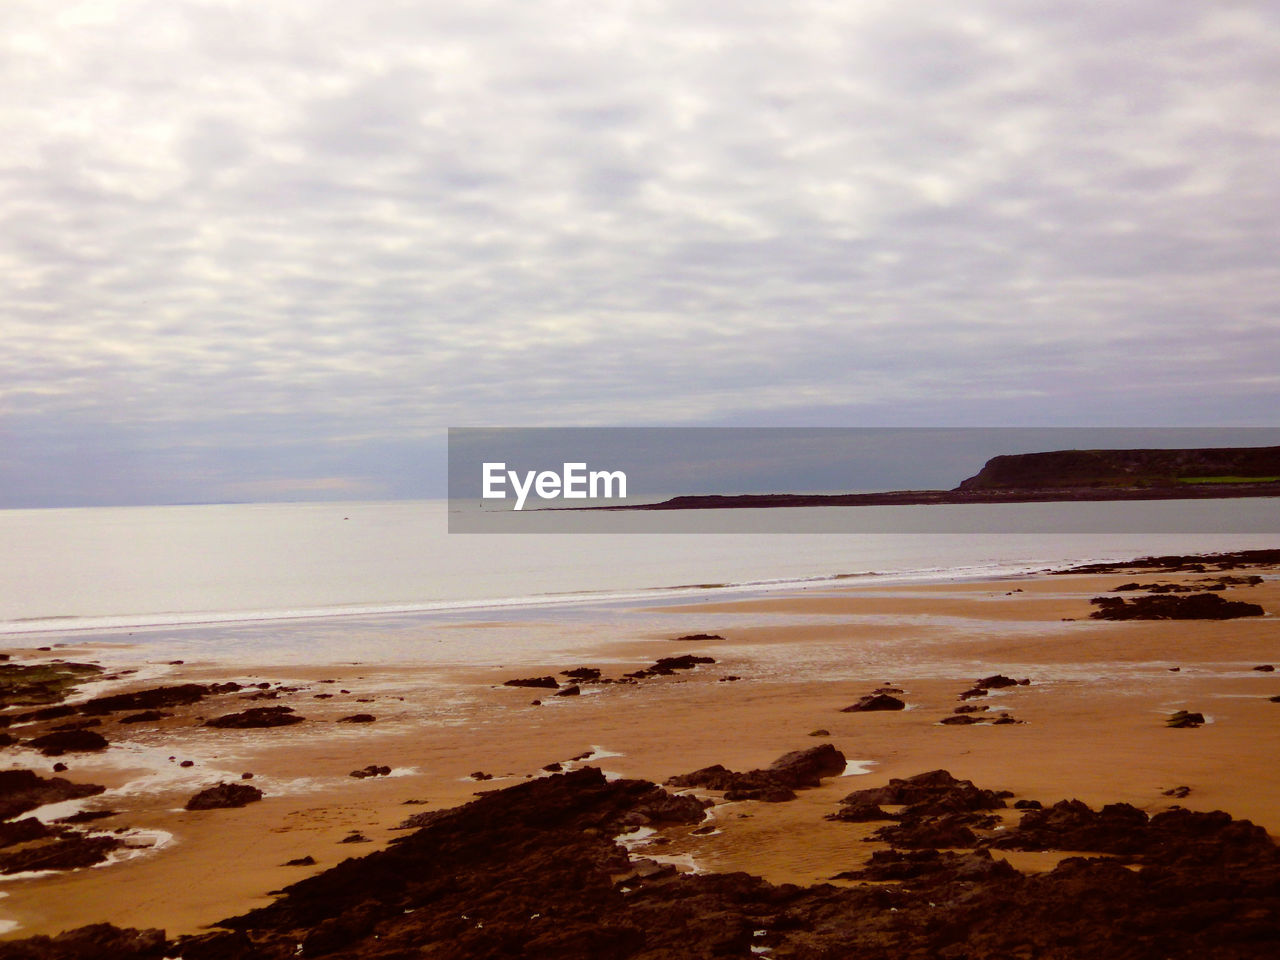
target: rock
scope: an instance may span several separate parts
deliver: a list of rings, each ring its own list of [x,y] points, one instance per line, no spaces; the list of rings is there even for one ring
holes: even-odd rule
[[[1183,710],[1179,710],[1168,717],[1166,721],[1166,726],[1172,728],[1191,728],[1198,727],[1206,721],[1202,713],[1196,712],[1190,712]]]
[[[87,867],[105,861],[110,853],[123,846],[123,840],[113,836],[88,836],[77,833],[67,833],[37,844],[24,846],[16,850],[0,854],[0,873],[11,874],[37,870],[67,870]]]
[[[55,822],[59,824],[80,824],[113,817],[119,815],[118,811],[108,810],[101,810],[87,811],[88,810],[75,813],[65,817],[58,818]]]
[[[1020,681],[1003,675],[999,674],[980,679],[974,682],[974,686],[989,690],[1029,684],[1029,680]]]
[[[56,661],[49,663],[13,663],[0,661],[0,707],[51,704],[59,702],[75,689],[77,685],[87,679],[99,676],[105,671],[97,665]]]
[[[287,706],[253,708],[205,721],[204,726],[222,729],[247,729],[276,727],[301,723],[306,719],[293,713],[293,709]]]
[[[680,787],[696,787],[724,791],[726,800],[757,800],[765,802],[781,802],[794,799],[794,789],[816,787],[824,777],[842,774],[848,764],[844,755],[829,743],[808,749],[790,752],[779,758],[767,768],[740,773],[730,771],[718,764],[669,779],[668,785]]]
[[[470,778],[477,781],[485,781],[493,779],[493,775],[482,771],[475,771],[470,774]]]
[[[193,796],[185,805],[185,809],[193,811],[210,809],[243,807],[249,803],[263,799],[263,792],[257,788],[243,783],[220,783],[215,786],[204,789]]]
[[[824,728],[819,728],[809,733],[808,736],[813,737],[821,737],[830,736],[830,732]]]
[[[353,771],[348,775],[353,778],[362,779],[373,777],[390,775],[391,771],[391,767],[383,765],[370,765],[358,770]]]
[[[867,866],[861,870],[847,871],[836,875],[835,879],[860,880],[879,882],[914,880],[925,878],[931,880],[974,881],[1016,877],[1018,872],[1005,861],[993,859],[989,851],[980,849],[960,854],[948,851],[942,852],[931,848],[910,851],[878,850],[873,853]]]
[[[145,722],[153,722],[170,717],[171,713],[155,710],[148,710],[120,718],[118,722],[124,724],[129,724]]]
[[[961,693],[957,699],[964,700],[973,699],[989,695],[989,690],[979,687],[975,687]]]
[[[1187,797],[1191,792],[1191,787],[1183,785],[1172,788],[1162,791],[1163,796],[1171,797],[1177,799],[1181,799]]]
[[[313,856],[308,855],[303,857],[289,860],[284,863],[283,866],[309,866],[317,864]]]
[[[740,681],[741,677],[737,675],[727,675],[719,678],[719,682],[735,682]]]
[[[106,923],[100,923],[61,933],[55,937],[39,936],[3,944],[5,960],[160,960],[167,954],[164,930],[155,929],[139,930],[131,928],[121,929]]]
[[[1242,601],[1227,601],[1217,593],[1201,593],[1181,596],[1145,595],[1128,600],[1112,597],[1095,597],[1090,602],[1099,608],[1090,614],[1091,619],[1128,620],[1201,619],[1220,620],[1264,615],[1265,611],[1259,605]]]
[[[190,768],[194,766],[194,761],[188,760],[184,760],[179,763],[179,767],[186,768]]]
[[[53,829],[34,817],[29,817],[13,822],[0,822],[0,847],[6,847],[48,837],[56,834]]]
[[[60,756],[66,753],[89,752],[98,752],[108,748],[109,743],[102,735],[90,730],[66,730],[52,732],[28,741],[28,745],[46,756]]]
[[[353,831],[345,837],[339,842],[343,844],[362,843],[368,843],[372,841],[357,831]]]
[[[337,722],[342,723],[371,723],[376,721],[376,716],[365,713],[361,713],[340,718]]]
[[[545,676],[543,677],[515,679],[504,681],[503,686],[518,687],[555,689],[559,687],[559,683],[552,676]]]
[[[578,696],[582,693],[580,687],[576,685],[572,685],[557,691],[558,692],[554,695],[559,697],[572,696]]]
[[[553,762],[542,767],[542,770],[548,772],[561,772],[563,766],[558,762]]]
[[[960,812],[993,810],[1007,807],[1002,794],[978,788],[970,781],[957,779],[945,770],[935,770],[906,779],[892,778],[886,786],[854,791],[840,801],[841,805],[870,803],[906,806],[902,814],[906,818],[928,816],[937,816]]]
[[[679,636],[672,639],[674,640],[687,642],[692,641],[701,641],[724,640],[723,636],[717,634],[701,633],[696,633]]]
[[[981,722],[978,718],[969,714],[954,714],[941,719],[939,722],[944,725],[966,725],[977,724]]]
[[[53,765],[53,772],[58,773],[67,771],[69,769],[67,765],[63,762],[58,762]]]
[[[964,714],[989,711],[990,707],[984,705],[967,704],[954,708],[953,712],[957,714]]]
[[[1026,810],[1037,810],[1042,809],[1042,805],[1040,801],[1032,799],[1022,799],[1017,801],[1013,805],[1013,809]]]
[[[1268,664],[1260,665],[1251,668],[1255,671],[1264,672],[1274,672],[1275,668],[1274,665]]]
[[[1145,960],[1149,958],[1271,960],[1280,928],[1280,863],[1275,846],[1260,828],[1222,814],[1160,813],[1137,832],[1147,832],[1150,852],[1140,856],[1141,873],[1111,860],[1070,857],[1050,871],[1024,876],[979,852],[958,855],[928,851],[874,855],[869,866],[887,879],[845,887],[774,885],[743,873],[673,875],[662,864],[635,864],[615,841],[620,821],[650,802],[659,788],[641,781],[607,781],[599,770],[588,768],[495,790],[461,807],[437,812],[389,846],[343,862],[288,886],[273,903],[217,922],[218,931],[167,943],[160,936],[142,954],[116,929],[63,933],[53,953],[49,937],[4,942],[5,958],[15,960],[287,960],[295,955],[430,960],[497,960],[503,956],[563,960],[694,960],[752,956],[752,947],[792,958],[855,957],[870,960],[992,960],[1025,957]],[[93,945],[75,953],[72,943]]]
[[[861,697],[857,702],[850,706],[842,708],[841,712],[897,711],[905,709],[905,703],[896,697],[886,694],[871,694]]]
[[[658,659],[651,667],[625,674],[623,678],[636,679],[645,679],[655,676],[668,676],[678,671],[693,669],[700,664],[711,664],[716,662],[714,658],[689,654],[673,657],[666,657]]]
[[[601,676],[601,672],[598,668],[583,667],[561,672],[561,675],[567,677],[572,680],[585,682],[599,680]]]
[[[203,685],[191,683],[178,685],[158,687],[140,691],[93,698],[82,705],[81,710],[88,715],[99,715],[117,711],[140,711],[189,705],[201,701],[211,690]]]

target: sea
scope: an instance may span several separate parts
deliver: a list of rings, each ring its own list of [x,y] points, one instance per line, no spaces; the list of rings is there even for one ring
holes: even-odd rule
[[[1063,504],[986,505],[976,509],[1023,511],[1028,532],[794,533],[450,534],[448,501],[261,503],[133,507],[0,510],[0,645],[10,649],[65,645],[145,647],[148,654],[333,659],[358,653],[378,659],[492,660],[499,653],[514,659],[512,623],[543,623],[533,642],[588,619],[596,623],[621,611],[781,590],[821,590],[851,582],[877,586],[1011,576],[1089,562],[1165,553],[1196,553],[1280,546],[1274,523],[1280,500],[1238,500],[1125,503],[1126,511],[1152,511],[1157,520],[1191,512],[1210,519],[1195,526],[1228,532],[1053,532],[1037,519]],[[822,512],[873,508],[808,508],[805,529],[838,529]],[[1071,504],[1071,509],[1114,509],[1116,504]],[[1008,531],[1007,513],[991,528]],[[445,630],[464,624],[489,629]]]

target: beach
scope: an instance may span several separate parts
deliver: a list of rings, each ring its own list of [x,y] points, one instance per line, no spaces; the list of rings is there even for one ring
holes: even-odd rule
[[[136,831],[117,862],[76,870],[14,875],[0,880],[0,916],[10,940],[102,922],[185,935],[272,901],[272,891],[387,844],[410,814],[456,807],[482,792],[592,764],[610,776],[663,781],[716,763],[737,771],[761,768],[790,751],[830,742],[850,761],[845,771],[783,803],[736,802],[711,807],[715,832],[677,831],[643,853],[701,873],[744,871],[775,883],[816,884],[864,864],[879,845],[865,841],[878,824],[824,820],[849,791],[936,769],[1046,804],[1072,797],[1094,807],[1123,801],[1151,814],[1176,804],[1191,810],[1225,810],[1280,834],[1280,773],[1274,765],[1280,675],[1260,668],[1280,660],[1280,582],[1273,567],[1258,567],[1263,583],[1229,587],[1221,594],[1260,604],[1269,615],[1228,620],[1107,621],[1090,619],[1090,600],[1133,578],[1124,572],[1007,577],[961,582],[870,586],[854,583],[669,604],[620,629],[619,622],[574,623],[574,649],[509,665],[280,664],[153,663],[108,685],[112,693],[165,685],[239,683],[242,689],[166,710],[170,717],[124,726],[117,712],[93,726],[112,743],[106,751],[64,755],[67,779],[106,786],[99,796],[39,810],[45,821],[80,808],[119,811],[93,827]],[[504,682],[553,675],[587,666],[614,680],[665,658],[691,655],[715,661],[625,683],[580,683],[578,696]],[[239,809],[183,810],[197,789],[248,774],[265,796]],[[258,707],[286,706],[305,721],[271,729],[211,729],[201,720]],[[52,657],[91,663],[99,650],[70,641],[52,651],[10,650],[14,662]],[[50,776],[54,760],[19,745],[6,748],[6,765]],[[898,691],[905,710],[841,712],[881,687]],[[1061,854],[1011,851],[1002,855],[1021,871],[1050,870]],[[961,700],[977,679],[996,675],[1027,681]],[[1203,712],[1202,726],[1170,729],[1165,719],[1177,710]],[[9,728],[23,741],[59,724],[54,719]],[[1160,573],[1160,583],[1195,584],[1206,573]],[[941,724],[969,702],[973,724]],[[349,775],[372,764],[390,773],[358,778]],[[553,633],[545,617],[524,629]],[[371,722],[340,722],[363,713]]]

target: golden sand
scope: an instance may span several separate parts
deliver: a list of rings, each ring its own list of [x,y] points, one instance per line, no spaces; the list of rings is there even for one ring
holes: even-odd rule
[[[270,891],[385,844],[406,815],[465,802],[478,790],[506,786],[596,748],[606,772],[658,781],[714,763],[743,770],[766,765],[785,752],[829,741],[870,772],[831,780],[788,803],[724,803],[713,810],[718,833],[697,837],[676,830],[661,852],[706,870],[744,870],[777,881],[812,883],[861,864],[875,847],[863,840],[877,825],[825,821],[848,791],[941,767],[980,785],[1047,802],[1076,797],[1092,805],[1122,800],[1153,812],[1177,802],[1194,810],[1223,809],[1280,833],[1280,702],[1280,675],[1251,669],[1280,659],[1280,580],[1228,590],[1227,597],[1262,603],[1269,616],[1220,622],[1105,622],[1089,620],[1089,599],[1131,576],[1049,576],[889,588],[861,584],[665,608],[663,632],[600,622],[601,657],[504,669],[342,666],[260,666],[253,672],[265,680],[287,678],[298,690],[258,704],[230,695],[180,709],[159,725],[103,723],[107,738],[146,751],[127,769],[120,750],[68,758],[69,778],[108,785],[150,784],[144,792],[91,799],[87,807],[120,810],[103,828],[125,825],[168,833],[173,840],[123,863],[0,883],[0,919],[20,923],[8,937],[48,933],[99,921],[187,934],[271,900]],[[716,657],[716,664],[631,685],[588,685],[578,698],[500,686],[507,679],[597,664],[610,677],[685,652]],[[1009,725],[940,726],[975,678],[998,673],[1032,681],[973,701],[1024,722]],[[188,812],[181,808],[197,787],[237,776],[249,770],[267,798],[240,809]],[[198,726],[194,718],[277,704],[293,705],[309,722],[276,730],[216,731]],[[840,710],[887,681],[901,688],[909,710],[846,714]],[[247,679],[217,663],[176,666],[163,683]],[[1183,708],[1203,712],[1210,722],[1197,729],[1168,729],[1164,717]],[[1021,854],[1015,864],[1021,869],[1048,869],[1060,855]],[[348,774],[371,763],[392,766],[397,775],[358,780]],[[706,630],[726,635],[722,641],[675,642],[672,636]],[[376,724],[337,724],[339,716],[373,712]],[[1162,791],[1190,786],[1187,798],[1173,801]],[[496,777],[483,784],[469,777],[478,770]],[[315,866],[282,866],[309,855]],[[354,831],[372,842],[342,843]]]

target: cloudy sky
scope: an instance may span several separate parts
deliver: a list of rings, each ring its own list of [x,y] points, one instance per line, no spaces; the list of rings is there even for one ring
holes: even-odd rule
[[[0,23],[0,506],[267,498],[421,496],[442,493],[444,427],[492,425],[1271,425],[1280,406],[1280,109],[1280,6],[1267,2],[989,0],[469,1],[411,0],[4,0]]]

